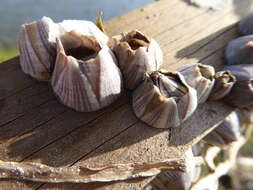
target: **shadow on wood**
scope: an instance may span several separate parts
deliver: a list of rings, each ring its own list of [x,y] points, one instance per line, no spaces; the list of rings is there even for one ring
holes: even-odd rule
[[[184,48],[177,52],[176,57],[180,59],[196,59],[200,62],[204,64],[207,64],[215,66],[217,70],[222,64],[217,65],[217,64],[213,62],[213,63],[206,62],[206,59],[210,56],[217,53],[217,52],[221,52],[221,57],[216,57],[221,60],[218,61],[223,63],[225,63],[224,54],[223,54],[226,44],[231,40],[239,36],[237,29],[238,28],[234,26],[236,25],[232,25],[227,27],[226,27],[210,35],[205,38],[198,41]],[[219,47],[216,47],[217,49],[215,50],[209,47],[214,44],[217,46],[217,42],[219,42]]]

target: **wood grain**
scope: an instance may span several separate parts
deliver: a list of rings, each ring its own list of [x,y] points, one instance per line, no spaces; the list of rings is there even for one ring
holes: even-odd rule
[[[109,107],[97,112],[87,113],[77,113],[58,103],[50,87],[47,83],[38,82],[23,74],[19,66],[18,58],[0,64],[0,159],[12,161],[30,161],[39,162],[53,166],[71,166],[80,164],[103,165],[114,163],[126,163],[148,161],[157,161],[169,158],[177,158],[183,156],[184,152],[219,124],[233,109],[219,102],[212,102],[200,105],[194,115],[179,128],[170,131],[151,128],[137,120],[131,109],[131,92],[124,92],[119,100]],[[165,55],[163,68],[174,70],[181,65],[198,61],[220,68],[223,62],[223,49],[229,41],[237,36],[237,30],[235,24],[238,20],[239,16],[234,7],[229,7],[222,11],[210,14],[206,9],[199,9],[179,0],[162,0],[113,19],[105,23],[108,36],[112,36],[124,31],[129,31],[133,29],[138,29],[155,38],[161,46]],[[7,189],[57,189],[140,189],[153,178],[145,178],[113,183],[65,184],[45,184],[28,182],[1,180],[0,188]],[[249,1],[240,1],[241,6],[246,5]]]

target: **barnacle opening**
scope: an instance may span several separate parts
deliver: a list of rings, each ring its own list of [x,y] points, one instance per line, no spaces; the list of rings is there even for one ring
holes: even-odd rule
[[[96,57],[100,50],[102,49],[98,41],[92,36],[88,36],[82,35],[76,32],[73,31],[69,32],[60,38],[63,44],[63,47],[67,56],[71,56],[77,59],[85,61]]]
[[[218,72],[215,74],[215,78],[216,80],[226,84],[235,83],[236,81],[236,77],[229,71],[220,71],[222,72]]]
[[[67,49],[66,51],[66,55],[75,57],[77,59],[86,60],[91,58],[95,58],[97,54],[97,52],[92,49],[86,48],[88,47],[80,46],[76,48]]]
[[[140,47],[148,47],[150,43],[150,41],[145,35],[138,31],[133,31],[131,32],[126,35],[124,40],[128,43],[132,50],[135,50],[139,48]]]
[[[157,71],[150,74],[150,77],[154,85],[157,86],[162,96],[164,96],[168,98],[174,98],[177,103],[181,97],[188,93],[188,89],[182,81],[178,74],[176,73],[171,72],[161,73]]]

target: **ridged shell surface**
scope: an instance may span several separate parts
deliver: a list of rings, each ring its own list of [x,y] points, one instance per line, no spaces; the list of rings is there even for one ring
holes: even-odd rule
[[[150,78],[145,79],[138,87],[133,93],[133,107],[135,115],[141,120],[149,125],[153,127],[160,128],[165,128],[176,127],[180,125],[184,121],[194,112],[197,106],[197,95],[196,90],[189,86],[185,81],[182,75],[178,72],[155,72],[150,75]]]
[[[145,79],[146,73],[150,73],[159,69],[162,63],[163,56],[162,52],[158,44],[154,39],[150,39],[140,32],[138,31],[132,31],[124,36],[113,48],[113,52],[114,51],[119,63],[119,67],[123,74],[124,79],[126,88],[133,90]]]
[[[36,22],[30,24],[26,24],[22,25],[18,42],[18,46],[20,54],[20,62],[23,72],[39,80],[48,80],[50,79],[56,56],[55,48],[56,44],[56,38],[58,37],[59,33],[57,25],[48,17],[43,17],[42,19]]]
[[[101,47],[96,53],[93,57],[89,57],[85,59],[79,59],[74,57],[68,54],[67,56],[62,43],[59,39],[57,42],[57,58],[54,72],[52,77],[52,81],[51,83],[54,91],[62,103],[78,111],[86,112],[98,110],[110,104],[116,100],[120,95],[122,87],[122,82],[121,75],[120,71],[117,66],[117,62],[112,52],[109,47],[105,46]],[[90,45],[93,45],[94,39],[91,40],[93,41]],[[93,48],[97,49],[97,46],[93,46]],[[89,45],[86,42],[87,47]],[[78,49],[77,53],[80,53]]]
[[[197,91],[198,101],[199,104],[204,103],[207,99],[213,87],[215,81],[214,78],[215,72],[213,67],[208,65],[206,65],[199,63],[196,63],[192,64],[188,64],[181,67],[176,70],[181,73],[183,75],[186,82]]]

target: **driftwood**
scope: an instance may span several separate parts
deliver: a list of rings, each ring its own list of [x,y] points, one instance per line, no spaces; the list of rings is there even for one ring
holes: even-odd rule
[[[70,167],[78,165],[88,165],[93,168],[104,167],[111,165],[141,163],[158,163],[164,160],[181,158],[188,149],[219,124],[233,109],[220,102],[211,102],[201,105],[192,117],[179,127],[168,131],[151,128],[137,120],[132,111],[131,104],[131,95],[127,92],[114,104],[100,111],[91,113],[78,113],[63,106],[56,99],[47,83],[38,82],[23,74],[19,66],[18,58],[0,64],[0,160],[6,161],[43,163],[51,167]],[[209,14],[206,9],[197,9],[180,0],[163,0],[111,20],[105,23],[105,28],[109,36],[113,36],[125,31],[129,31],[136,28],[156,39],[162,47],[165,58],[163,68],[173,70],[184,64],[199,61],[205,64],[210,64],[218,68],[222,65],[223,46],[237,35],[234,24],[239,20],[232,6],[215,14]],[[63,184],[44,184],[24,181],[4,180],[0,181],[0,188],[4,189],[10,187],[15,190],[20,188],[29,189],[122,189],[140,189],[154,178],[151,177],[141,178],[111,183]],[[242,5],[247,3],[241,1]]]
[[[163,162],[155,163],[145,163],[123,164],[119,164],[111,165],[104,167],[96,168],[92,168],[88,166],[84,166],[60,167],[49,167],[49,166],[37,163],[26,162],[22,163],[14,162],[5,162],[0,160],[0,178],[6,178],[28,180],[40,182],[57,183],[69,182],[74,183],[104,182],[109,182],[129,179],[141,177],[147,177],[156,175],[164,170],[169,170],[184,171],[185,169],[184,162],[183,158],[178,160],[164,160]]]

